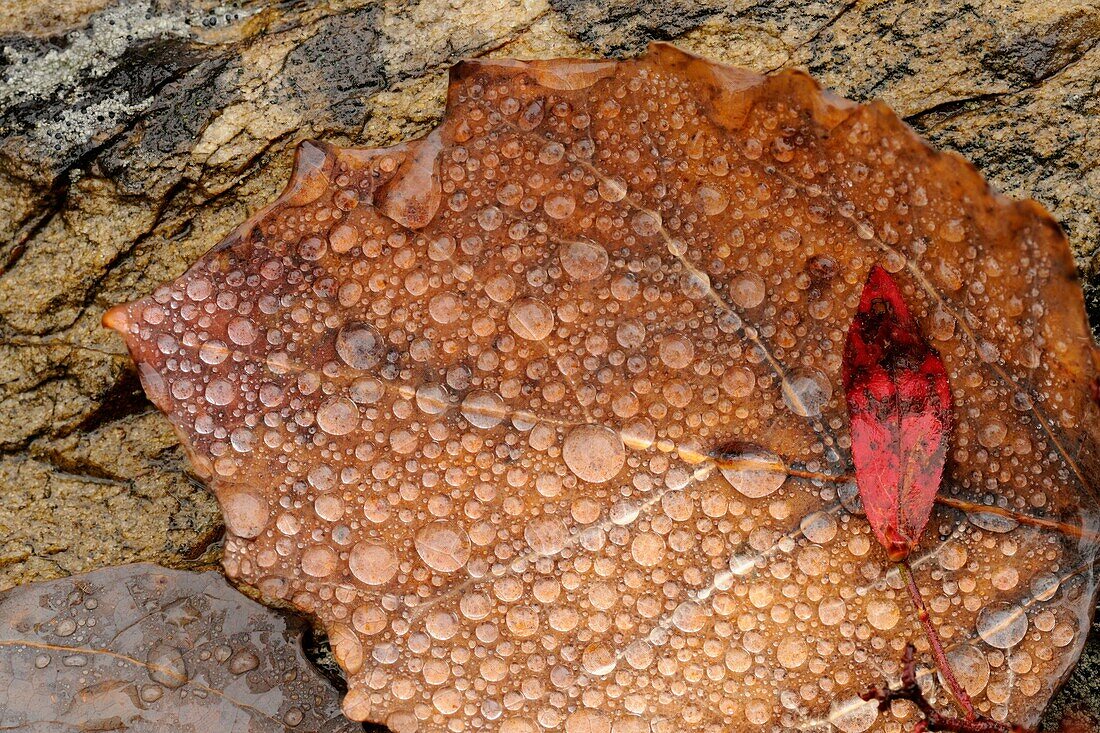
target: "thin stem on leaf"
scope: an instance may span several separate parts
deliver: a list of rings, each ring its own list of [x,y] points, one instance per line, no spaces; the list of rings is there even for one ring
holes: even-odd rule
[[[893,689],[886,687],[874,687],[860,696],[864,701],[878,700],[880,711],[886,711],[894,700],[908,700],[916,706],[924,718],[913,727],[914,733],[941,731],[949,733],[1034,733],[1028,729],[1017,725],[1003,723],[980,716],[965,719],[947,716],[939,713],[925,697],[917,681],[916,664],[914,658],[915,650],[912,644],[907,644],[904,653],[900,687]]]
[[[975,719],[976,713],[968,694],[956,678],[944,651],[942,642],[936,630],[907,560],[903,560],[898,565],[910,596],[918,613],[918,617],[928,639],[936,665],[948,689],[966,715],[968,720]]]
[[[1094,542],[1100,542],[1100,534],[1086,530],[1082,527],[1054,520],[1037,517],[1001,507],[986,505],[953,497],[937,496],[935,500],[937,504],[957,509],[968,513],[985,513],[1012,519],[1022,524],[1039,528],[1053,530],[1074,538],[1088,540]]]
[[[936,495],[935,504],[963,511],[968,514],[989,514],[1014,520],[1021,524],[1038,528],[1056,531],[1067,536],[1100,544],[1100,533],[1092,532],[1079,526],[1055,520],[1038,517],[1006,508],[974,502],[954,497]],[[786,473],[793,477],[837,483],[845,483],[854,480],[854,476],[847,474],[831,474],[801,469],[789,468]]]

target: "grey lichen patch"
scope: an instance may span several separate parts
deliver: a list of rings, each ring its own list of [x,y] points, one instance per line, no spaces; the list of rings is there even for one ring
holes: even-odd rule
[[[131,47],[150,39],[171,36],[187,36],[187,24],[176,14],[155,14],[151,3],[128,3],[108,8],[92,16],[87,28],[67,35],[64,46],[39,54],[10,45],[4,46],[2,53],[8,65],[8,71],[0,85],[0,108],[17,106],[52,97],[75,93],[80,96],[79,85],[92,85],[115,68],[120,57]]]

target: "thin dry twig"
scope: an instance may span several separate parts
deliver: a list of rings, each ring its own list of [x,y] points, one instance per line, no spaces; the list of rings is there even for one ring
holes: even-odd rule
[[[980,716],[961,718],[944,715],[935,709],[925,696],[917,681],[915,655],[915,647],[909,643],[904,651],[901,686],[896,689],[873,687],[860,696],[865,701],[878,700],[880,712],[887,710],[894,700],[908,700],[916,706],[924,718],[914,726],[914,733],[929,733],[937,731],[944,731],[948,733],[1035,733],[1032,730],[1018,725],[1004,723]]]

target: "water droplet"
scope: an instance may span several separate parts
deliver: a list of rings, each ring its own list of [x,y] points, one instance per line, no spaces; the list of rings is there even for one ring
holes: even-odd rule
[[[675,627],[680,630],[687,633],[692,633],[700,631],[706,625],[707,615],[706,610],[700,604],[690,601],[685,601],[677,606],[672,615],[672,622]]]
[[[269,520],[269,508],[265,500],[253,492],[242,491],[222,497],[221,503],[227,527],[232,534],[244,538],[255,538],[265,529]]]
[[[205,391],[205,398],[211,405],[220,406],[228,405],[234,400],[236,392],[234,386],[228,380],[222,379],[215,379],[208,384]]]
[[[871,598],[866,602],[866,612],[868,621],[874,628],[884,631],[888,631],[896,626],[901,617],[900,609],[895,601],[887,599]]]
[[[509,326],[514,333],[524,339],[534,341],[545,339],[550,333],[554,325],[554,315],[550,307],[540,300],[535,298],[523,298],[515,302],[509,310],[507,321]]]
[[[674,369],[681,369],[687,367],[692,361],[694,357],[694,346],[691,340],[682,334],[671,334],[662,338],[660,343],[659,350],[661,361],[667,366]]]
[[[316,578],[321,578],[329,576],[336,570],[338,563],[338,558],[332,550],[322,545],[316,545],[303,550],[301,557],[301,568],[306,574]]]
[[[563,522],[555,517],[545,516],[529,521],[524,530],[524,538],[534,553],[543,556],[551,556],[556,554],[564,548],[569,538],[568,530]]]
[[[259,657],[250,649],[241,649],[232,655],[228,661],[228,668],[231,673],[235,675],[243,674],[253,670],[259,667],[260,661]]]
[[[706,186],[701,186],[698,193],[704,213],[709,216],[714,216],[722,213],[728,207],[729,199],[727,195],[722,191]]]
[[[1019,522],[1013,518],[989,512],[969,512],[966,519],[973,525],[990,532],[999,533],[1007,533],[1019,526]]]
[[[980,695],[985,689],[989,681],[990,675],[990,666],[985,654],[971,644],[964,644],[954,648],[947,652],[947,656],[956,677],[968,694],[973,697]],[[937,673],[940,684],[944,685],[942,677]]]
[[[818,511],[810,514],[803,518],[800,527],[803,534],[808,540],[817,544],[824,544],[830,541],[837,535],[837,523],[835,518],[827,512]]]
[[[367,542],[359,542],[352,547],[349,558],[349,565],[352,575],[365,584],[373,586],[384,584],[393,578],[398,569],[398,559],[390,549],[378,544]]]
[[[484,208],[478,213],[477,220],[479,225],[486,231],[493,231],[500,227],[504,220],[504,216],[500,209],[491,205]]]
[[[733,279],[729,286],[729,294],[735,304],[744,309],[754,308],[762,303],[765,297],[765,284],[761,277],[754,273],[743,273]]]
[[[434,320],[441,324],[449,324],[459,319],[463,311],[462,303],[461,299],[452,293],[448,292],[444,292],[433,296],[429,302],[429,313]]]
[[[640,236],[646,237],[650,237],[655,235],[661,231],[661,220],[655,215],[647,211],[635,213],[631,220],[631,225],[634,232]]]
[[[822,410],[832,397],[832,387],[830,381],[820,372],[813,370],[800,370],[790,373],[786,378],[783,393],[784,402],[791,411],[803,417],[814,417],[820,415]]]
[[[877,701],[865,701],[858,697],[853,697],[845,700],[832,703],[830,707],[829,722],[843,733],[863,733],[871,728],[875,723],[879,714]]]
[[[638,564],[647,567],[653,567],[659,564],[665,553],[665,541],[660,535],[649,532],[644,532],[637,535],[631,543],[631,556]]]
[[[610,722],[606,715],[597,711],[585,708],[581,708],[573,712],[566,718],[564,726],[565,733],[610,733]]]
[[[599,676],[610,674],[616,667],[618,659],[615,650],[609,645],[601,643],[593,643],[586,647],[582,655],[582,665],[587,673]]]
[[[746,497],[753,498],[761,498],[772,494],[786,482],[788,476],[786,464],[774,453],[758,446],[745,443],[733,443],[721,449],[716,459],[721,472],[731,486]]]
[[[991,420],[980,427],[978,433],[978,439],[981,444],[988,448],[995,448],[1001,445],[1007,435],[1007,428],[1004,423],[998,420]]]
[[[371,326],[366,324],[350,324],[341,329],[336,338],[336,352],[340,359],[346,364],[354,369],[367,370],[377,365],[381,360],[383,354],[384,342],[379,332]]]
[[[507,415],[507,410],[501,397],[495,393],[486,391],[478,391],[470,393],[462,403],[461,412],[468,422],[475,427],[488,429],[499,425]]]
[[[807,660],[809,648],[805,640],[797,635],[787,636],[780,640],[777,651],[777,659],[784,668],[789,669],[795,669],[801,667]]]
[[[1028,618],[1025,611],[1020,607],[1004,602],[996,602],[988,605],[981,610],[976,621],[976,630],[981,639],[991,646],[1001,649],[1010,649],[1023,640],[1028,628]]]
[[[544,207],[547,215],[552,218],[560,220],[568,217],[572,215],[576,207],[576,201],[572,196],[565,194],[555,194],[545,198]]]
[[[626,196],[627,190],[627,186],[624,180],[619,177],[607,178],[609,177],[601,177],[597,185],[598,194],[606,201],[613,203],[619,202]]]
[[[340,397],[327,399],[317,410],[316,418],[318,427],[325,432],[331,435],[344,435],[349,433],[357,427],[360,415],[358,407],[351,399]]]
[[[440,572],[449,573],[464,567],[470,556],[471,544],[469,537],[465,530],[444,520],[439,520],[422,527],[415,536],[414,542],[417,553],[428,566]]]
[[[579,478],[590,483],[603,483],[615,477],[623,467],[626,455],[624,442],[618,433],[604,426],[590,424],[575,428],[566,436],[562,452],[562,456],[568,468]]]
[[[249,320],[241,316],[230,321],[227,327],[227,334],[230,340],[234,343],[241,346],[246,346],[251,344],[257,339],[257,331],[255,325]]]
[[[148,674],[151,680],[170,689],[175,689],[184,685],[188,680],[188,670],[182,653],[178,648],[162,642],[156,642],[150,647],[146,659]]]
[[[345,253],[359,244],[359,232],[354,226],[342,224],[333,228],[329,235],[329,244],[333,252],[340,253]]]
[[[563,268],[568,275],[575,280],[583,282],[591,281],[603,275],[608,266],[609,258],[606,250],[599,244],[592,242],[575,241],[563,244],[559,251],[559,257]]]

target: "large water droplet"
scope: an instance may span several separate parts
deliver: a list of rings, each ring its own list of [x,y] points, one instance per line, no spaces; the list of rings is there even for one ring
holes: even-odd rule
[[[541,300],[534,298],[522,298],[514,303],[509,310],[507,321],[510,329],[517,335],[526,340],[539,341],[546,338],[552,330],[554,325],[554,314],[550,307]]]
[[[225,521],[229,531],[240,537],[247,538],[255,538],[263,531],[269,521],[269,508],[265,500],[251,492],[243,491],[224,496],[221,501]]]
[[[316,416],[317,424],[323,431],[332,435],[345,435],[356,428],[360,416],[358,408],[352,400],[341,397],[326,400],[318,409]]]
[[[361,542],[353,545],[349,559],[349,566],[352,573],[357,579],[368,585],[381,585],[389,581],[398,571],[398,560],[394,553],[388,548],[378,544],[367,542]]]
[[[349,324],[340,330],[337,336],[335,348],[338,356],[349,366],[356,369],[367,370],[377,365],[382,359],[384,348],[384,342],[380,333],[373,327],[367,324]]]
[[[188,680],[188,670],[182,653],[178,648],[162,642],[156,642],[150,647],[146,659],[150,679],[159,684],[171,689],[175,689],[184,685]]]
[[[569,276],[581,282],[593,280],[602,275],[608,266],[609,258],[606,250],[600,245],[594,242],[575,241],[565,243],[558,252],[563,268]]]
[[[1010,649],[1023,640],[1028,628],[1028,618],[1025,611],[1020,607],[1004,602],[997,602],[988,605],[981,610],[976,621],[976,630],[981,639],[992,646],[1001,649]]]
[[[315,545],[303,550],[301,557],[301,568],[306,574],[316,578],[321,578],[329,576],[337,569],[338,559],[335,553],[327,547],[322,545]]]
[[[579,479],[592,483],[602,483],[610,480],[618,474],[625,462],[625,445],[619,433],[604,426],[590,424],[573,429],[565,438],[562,455],[567,466]]]
[[[568,540],[568,530],[563,522],[555,517],[545,516],[530,520],[524,530],[524,537],[533,552],[543,556],[551,556],[556,554],[564,548]]]
[[[733,279],[729,286],[729,294],[735,304],[742,308],[748,309],[756,307],[763,302],[766,293],[764,281],[754,273],[743,273]]]
[[[964,644],[948,651],[947,656],[954,674],[965,690],[970,696],[974,697],[980,694],[985,690],[990,678],[990,666],[985,654],[971,644]],[[940,685],[944,684],[940,675]]]
[[[417,553],[428,566],[440,572],[449,573],[464,567],[470,556],[471,544],[468,534],[463,528],[443,520],[439,520],[431,523],[420,529],[415,536],[414,542]]]
[[[477,391],[469,394],[463,401],[461,407],[461,412],[468,422],[475,427],[486,429],[494,427],[502,422],[507,413],[504,403],[500,396],[495,393],[486,391]]]
[[[832,396],[832,386],[828,379],[822,374],[815,370],[799,370],[793,372],[786,377],[783,393],[784,402],[791,411],[803,417],[814,417],[819,415]]]
[[[761,447],[746,443],[732,443],[719,450],[716,460],[723,475],[733,488],[745,496],[751,498],[761,498],[772,494],[784,484],[788,476],[786,464],[774,453]]]
[[[609,674],[615,669],[618,660],[616,652],[610,645],[602,643],[594,643],[586,647],[582,656],[582,665],[586,672],[599,676]]]
[[[871,728],[875,723],[879,714],[877,701],[865,701],[858,697],[853,697],[842,701],[835,702],[830,706],[829,722],[843,733],[863,733]]]

